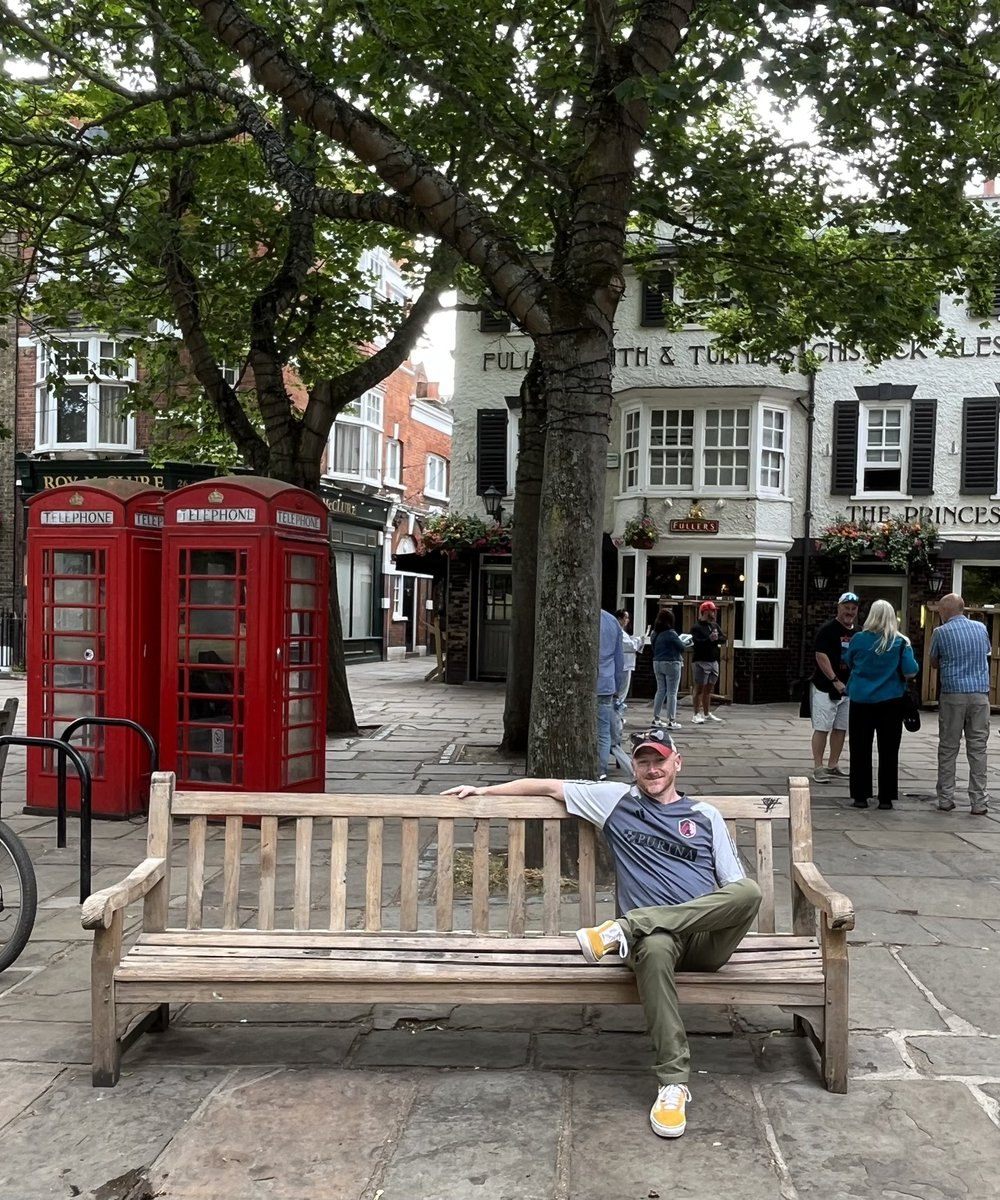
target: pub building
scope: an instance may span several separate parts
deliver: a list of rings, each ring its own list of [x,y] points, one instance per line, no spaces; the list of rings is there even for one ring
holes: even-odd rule
[[[792,683],[811,667],[814,631],[834,613],[837,596],[849,587],[862,597],[862,618],[876,597],[893,602],[921,660],[927,632],[936,620],[933,598],[954,589],[985,618],[997,643],[993,605],[1000,605],[1000,346],[999,303],[990,314],[971,314],[963,297],[941,296],[942,320],[959,335],[953,354],[906,344],[877,367],[831,338],[810,346],[823,364],[813,380],[795,371],[782,374],[780,356],[765,361],[717,350],[707,330],[693,324],[672,332],[663,329],[662,298],[674,286],[667,271],[644,282],[632,277],[618,311],[602,556],[602,607],[629,609],[635,633],[648,629],[662,604],[673,608],[678,630],[690,629],[701,599],[712,598],[729,639],[719,690],[738,703],[787,701]],[[454,408],[456,444],[476,449],[455,459],[451,509],[483,515],[497,492],[516,522],[515,478],[519,387],[530,356],[530,340],[494,312],[458,314]],[[448,682],[505,677],[504,613],[509,621],[510,563],[484,557],[465,565],[448,603],[449,643]],[[899,571],[876,557],[828,557],[815,544],[824,528],[843,520],[881,522],[893,519],[935,525],[941,537],[929,565]],[[632,693],[651,696],[654,687],[648,648],[638,662]],[[649,544],[625,536],[628,521],[649,514],[657,530]]]

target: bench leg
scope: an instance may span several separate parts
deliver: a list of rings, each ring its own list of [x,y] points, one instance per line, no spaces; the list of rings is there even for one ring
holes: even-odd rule
[[[92,1079],[94,1087],[112,1087],[117,1084],[120,1073],[120,1045],[117,1034],[117,1017],[115,995],[114,972],[120,960],[122,944],[123,912],[119,910],[114,913],[110,929],[96,930],[92,958]]]
[[[849,975],[846,931],[823,929],[823,953],[826,976],[825,1028],[822,1049],[822,1067],[825,1086],[829,1091],[844,1094],[848,1089],[849,1041]]]

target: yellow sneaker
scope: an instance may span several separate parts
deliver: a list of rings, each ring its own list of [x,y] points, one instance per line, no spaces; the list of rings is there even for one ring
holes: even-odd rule
[[[687,1087],[681,1084],[669,1084],[660,1087],[656,1100],[650,1112],[650,1122],[653,1132],[661,1137],[668,1138],[680,1137],[686,1129],[685,1104],[692,1099]]]
[[[576,936],[584,956],[588,962],[596,964],[607,954],[613,952],[623,959],[628,957],[628,946],[625,932],[617,921],[609,920],[594,928],[583,928],[576,931]]]

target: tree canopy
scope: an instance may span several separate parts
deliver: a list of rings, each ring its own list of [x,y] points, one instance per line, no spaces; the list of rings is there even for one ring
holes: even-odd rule
[[[593,761],[582,739],[563,732],[593,726],[599,544],[611,395],[610,354],[625,265],[671,267],[698,315],[729,345],[765,356],[832,332],[876,361],[909,337],[928,345],[942,334],[933,302],[940,289],[972,289],[974,307],[992,290],[997,239],[990,211],[967,196],[971,178],[998,173],[1000,5],[997,0],[782,1],[641,0],[637,3],[468,0],[360,0],[349,8],[289,0],[168,0],[160,5],[27,1],[0,9],[3,56],[43,69],[8,73],[0,83],[1,201],[43,223],[64,222],[71,204],[101,207],[128,232],[132,205],[171,212],[178,230],[196,219],[184,205],[185,165],[222,146],[231,203],[210,200],[223,220],[251,233],[278,192],[288,222],[332,222],[345,238],[399,238],[440,249],[464,286],[505,310],[536,346],[530,381],[537,404],[540,472],[538,510],[519,497],[514,553],[539,560],[536,599],[542,610],[534,664],[530,766],[548,773],[578,773]],[[550,618],[572,608],[595,638],[570,652]],[[285,305],[304,285],[294,269],[275,293]]]

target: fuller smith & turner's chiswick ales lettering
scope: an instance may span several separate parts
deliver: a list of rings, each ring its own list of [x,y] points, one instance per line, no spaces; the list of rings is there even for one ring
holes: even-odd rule
[[[647,347],[627,346],[614,348],[614,366],[621,368],[642,368],[688,366],[794,366],[795,354],[790,351],[762,357],[742,352],[722,352],[709,343],[683,346],[663,345]],[[985,358],[1000,357],[1000,335],[987,335],[974,338],[961,337],[952,352],[926,350],[912,341],[895,352],[891,357],[902,361],[925,360],[930,357],[953,358]],[[526,372],[530,361],[530,351],[509,350],[483,353],[482,371]],[[808,349],[821,362],[830,364],[863,361],[861,350],[830,341],[819,341]]]

